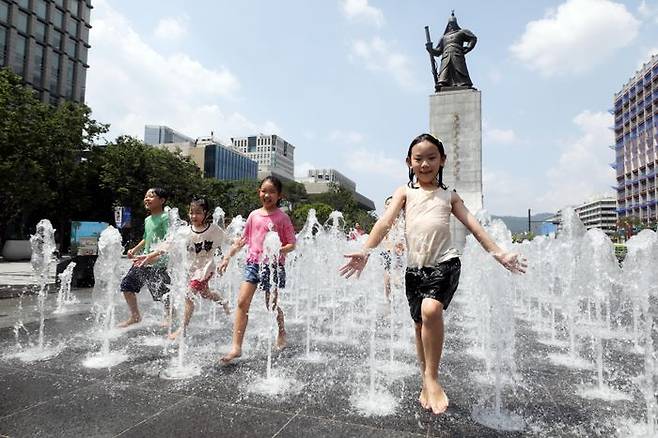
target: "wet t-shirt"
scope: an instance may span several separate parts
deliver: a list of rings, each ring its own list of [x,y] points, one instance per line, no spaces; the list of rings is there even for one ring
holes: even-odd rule
[[[211,275],[216,267],[214,257],[217,250],[223,244],[226,239],[226,234],[220,227],[213,223],[208,225],[202,231],[196,231],[192,227],[190,239],[188,246],[188,257],[191,262],[190,267],[190,279],[202,281],[207,280]]]
[[[289,217],[281,210],[277,209],[272,212],[268,213],[260,209],[251,212],[246,222],[243,236],[249,249],[248,252],[247,262],[252,263],[259,263],[262,255],[265,237],[267,233],[270,229],[278,234],[282,246],[292,243],[295,243],[296,239],[293,226]],[[279,263],[285,262],[285,255],[281,254]]]

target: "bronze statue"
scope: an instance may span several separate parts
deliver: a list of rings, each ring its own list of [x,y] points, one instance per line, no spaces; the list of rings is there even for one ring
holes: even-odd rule
[[[426,48],[430,55],[432,66],[436,92],[445,91],[445,87],[474,88],[468,72],[465,59],[465,54],[471,51],[475,47],[477,40],[476,36],[469,30],[460,28],[454,15],[453,10],[442,38],[434,49],[430,39],[429,32],[429,27],[425,27],[427,40]],[[437,71],[434,57],[441,57],[440,69]]]

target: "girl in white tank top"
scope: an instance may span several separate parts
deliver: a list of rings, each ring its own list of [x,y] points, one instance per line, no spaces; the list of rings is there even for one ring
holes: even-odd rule
[[[369,255],[380,243],[391,227],[400,211],[404,209],[405,219],[405,236],[407,241],[408,267],[405,278],[410,310],[415,323],[417,356],[421,366],[423,382],[419,398],[420,405],[437,415],[447,410],[449,400],[439,381],[438,371],[444,340],[443,313],[457,287],[460,267],[459,254],[452,246],[449,223],[451,213],[461,221],[485,249],[504,267],[514,273],[525,273],[526,261],[516,254],[502,251],[468,210],[457,193],[449,190],[442,182],[442,173],[446,158],[443,143],[429,134],[422,134],[414,139],[409,146],[406,162],[409,169],[409,183],[397,189],[389,207],[373,227],[361,252],[345,255],[351,260],[340,269],[340,274],[348,278],[355,274],[359,276],[367,263]]]

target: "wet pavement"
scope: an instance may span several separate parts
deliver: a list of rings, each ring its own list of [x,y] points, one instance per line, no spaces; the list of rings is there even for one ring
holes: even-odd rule
[[[178,344],[165,341],[166,329],[160,327],[161,307],[144,292],[138,296],[145,320],[129,330],[97,330],[91,289],[74,289],[78,302],[62,314],[54,314],[55,294],[48,296],[44,333],[48,345],[63,343],[61,354],[49,360],[27,363],[9,356],[36,339],[39,321],[35,297],[0,299],[0,436],[171,437],[385,437],[614,436],[618,417],[642,419],[642,404],[637,390],[620,377],[620,388],[630,394],[631,401],[609,402],[583,399],[574,393],[580,384],[594,381],[593,371],[569,370],[551,364],[546,358],[553,348],[539,343],[525,322],[519,323],[517,357],[519,381],[514,392],[505,392],[501,401],[507,410],[523,417],[523,432],[506,432],[485,426],[475,421],[472,408],[484,402],[493,403],[477,376],[482,374],[483,362],[469,354],[458,323],[461,304],[456,300],[446,324],[448,328],[441,375],[451,403],[447,413],[434,417],[421,409],[417,401],[420,384],[411,333],[393,349],[398,370],[383,371],[389,356],[385,326],[378,326],[377,356],[382,367],[375,375],[376,392],[369,393],[368,333],[349,339],[315,337],[314,350],[324,358],[316,362],[305,361],[306,321],[295,321],[292,310],[288,312],[289,347],[272,355],[272,379],[265,381],[270,323],[261,303],[254,299],[245,345],[245,356],[228,365],[220,365],[217,359],[229,346],[232,320],[208,303],[201,303],[189,329],[186,364],[196,364],[200,374],[187,380],[165,380],[161,375],[178,356]],[[129,359],[111,368],[95,369],[84,367],[83,361],[100,349],[103,336],[109,336],[111,350],[124,352]],[[630,355],[623,357],[631,370],[641,367],[637,357]],[[125,306],[117,295],[117,318],[125,317]],[[392,410],[384,415],[373,414],[375,405]],[[19,319],[27,328],[15,334],[14,326]],[[360,410],[358,402],[372,405],[370,409]]]

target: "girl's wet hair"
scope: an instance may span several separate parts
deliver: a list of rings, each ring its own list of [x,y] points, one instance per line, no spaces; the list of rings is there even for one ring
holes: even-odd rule
[[[259,185],[259,189],[266,181],[270,181],[274,186],[277,191],[278,194],[281,195],[283,191],[283,185],[280,179],[277,177],[273,175],[269,175],[261,180],[260,184]],[[280,207],[281,199],[282,198],[279,198],[276,203],[277,207]]]
[[[148,191],[152,191],[156,196],[165,200],[166,201],[167,200],[169,195],[166,189],[159,187],[152,187],[147,190],[148,193]]]
[[[190,209],[194,206],[200,207],[204,212],[204,223],[209,223],[212,219],[212,215],[210,214],[211,208],[210,202],[208,201],[206,197],[202,196],[194,196],[190,204]]]
[[[441,157],[444,158],[446,157],[445,151],[442,142],[435,137],[427,133],[425,133],[420,135],[413,139],[409,147],[407,155],[407,159],[410,163],[411,157],[412,149],[415,145],[420,143],[424,141],[428,141],[436,146]],[[440,166],[437,176],[437,180],[438,186],[444,189],[448,187],[444,185],[442,179],[443,170],[443,166]],[[409,180],[408,185],[410,188],[414,188],[414,178],[415,176],[412,169],[409,167]]]

